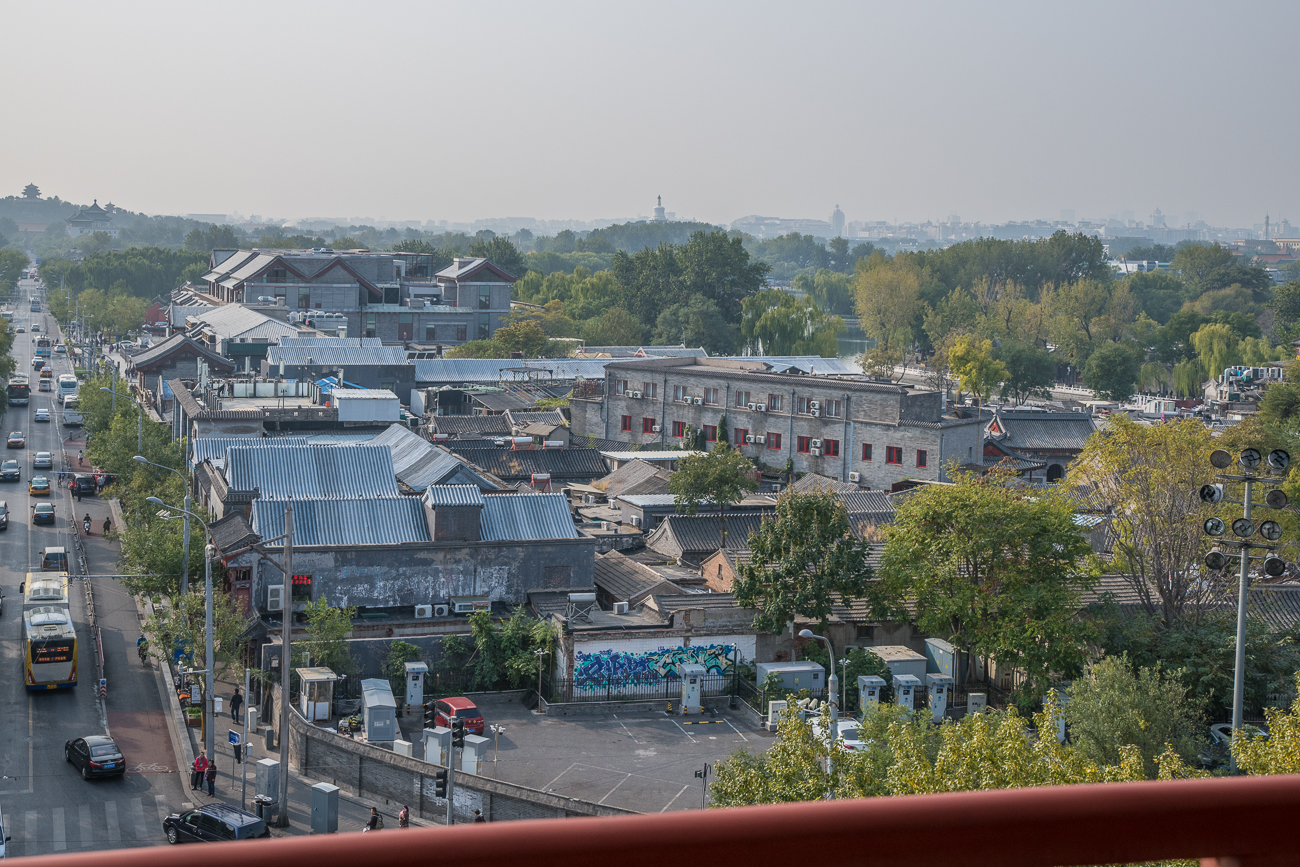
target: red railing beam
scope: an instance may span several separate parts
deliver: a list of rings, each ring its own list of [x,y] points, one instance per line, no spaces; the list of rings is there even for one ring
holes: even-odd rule
[[[430,863],[471,863],[478,867],[663,867],[667,864],[749,865],[809,863],[826,856],[855,863],[925,867],[1044,867],[1192,858],[1223,867],[1264,867],[1300,863],[1293,823],[1300,814],[1300,775],[1054,787],[822,802],[596,819],[540,820],[352,834],[208,846],[183,856],[170,849],[141,849],[44,856],[42,864],[84,867],[171,867],[191,853],[208,867],[351,867],[375,863],[386,867],[426,867]]]

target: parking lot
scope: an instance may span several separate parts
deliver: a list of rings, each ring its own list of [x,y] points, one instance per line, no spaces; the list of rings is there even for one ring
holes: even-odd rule
[[[589,716],[538,716],[517,702],[503,698],[479,696],[475,699],[487,723],[504,726],[504,731],[497,739],[498,751],[489,750],[483,773],[487,776],[570,797],[645,813],[700,808],[702,787],[695,775],[707,762],[710,766],[736,749],[759,751],[767,749],[775,735],[751,728],[732,715],[681,717],[658,713],[608,714]]]

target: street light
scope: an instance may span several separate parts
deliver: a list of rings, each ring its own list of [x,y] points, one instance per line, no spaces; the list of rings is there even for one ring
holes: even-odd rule
[[[807,628],[800,631],[799,636],[806,639],[814,639],[825,643],[830,659],[828,687],[827,691],[830,698],[829,724],[830,736],[829,734],[831,748],[838,736],[837,722],[838,718],[837,712],[839,683],[835,670],[835,660],[831,643],[826,637],[817,635]],[[830,758],[828,753],[828,771]]]
[[[544,657],[549,655],[550,651],[539,647],[532,652],[538,657],[538,705],[535,713],[539,715],[544,713],[543,707],[542,690],[542,662]]]
[[[207,667],[204,708],[205,722],[205,746],[209,756],[214,756],[214,721],[213,717],[214,693],[213,606],[213,589],[211,573],[211,564],[215,551],[212,541],[210,529],[204,520],[190,511],[167,504],[157,497],[147,497],[146,501],[173,511],[180,512],[198,521],[204,528],[208,541],[205,549],[205,636]]]
[[[186,476],[174,469],[148,460],[141,455],[135,455],[132,460],[140,463],[167,470],[178,476],[182,481],[185,487],[183,538],[183,558],[180,591],[183,597],[188,591],[188,569],[190,546],[190,529],[189,512],[192,508],[189,480]]]
[[[143,451],[142,436],[143,407],[138,401],[134,401],[138,412],[137,437],[137,451]],[[101,391],[110,393],[115,396],[122,396],[125,398],[135,400],[129,395],[122,394],[109,387],[100,387]]]
[[[1258,449],[1247,447],[1238,455],[1239,474],[1220,472],[1215,475],[1222,482],[1241,482],[1244,488],[1241,501],[1224,500],[1224,484],[1203,485],[1198,492],[1204,504],[1237,503],[1243,507],[1243,516],[1229,523],[1220,518],[1211,516],[1202,525],[1206,534],[1216,539],[1216,547],[1204,557],[1205,566],[1212,571],[1226,569],[1229,559],[1218,547],[1237,548],[1239,561],[1237,627],[1235,655],[1232,728],[1235,736],[1242,727],[1244,696],[1247,595],[1250,559],[1262,560],[1264,573],[1275,578],[1285,571],[1285,563],[1273,553],[1263,556],[1249,554],[1252,548],[1275,551],[1283,530],[1278,523],[1268,520],[1257,526],[1252,519],[1252,506],[1259,505],[1274,509],[1285,509],[1289,503],[1288,496],[1279,488],[1289,467],[1290,457],[1285,450],[1275,449],[1265,458]],[[1215,449],[1208,458],[1215,470],[1226,471],[1232,466],[1232,456],[1224,449]],[[1262,505],[1252,501],[1253,486],[1262,483],[1270,488]],[[1222,539],[1229,525],[1236,539]],[[1264,542],[1251,541],[1258,531]],[[1231,757],[1231,769],[1236,772],[1236,759]]]

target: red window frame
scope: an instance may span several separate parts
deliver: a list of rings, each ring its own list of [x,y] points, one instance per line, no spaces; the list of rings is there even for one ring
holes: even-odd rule
[[[779,433],[768,433],[766,436],[766,441],[768,449],[780,450],[782,435]]]
[[[703,429],[705,436],[705,440],[708,442],[717,442],[717,425],[704,425],[702,429]]]
[[[628,415],[623,415],[621,418],[621,430],[624,432],[631,432],[632,428],[632,416]]]
[[[830,439],[823,439],[823,455],[829,457],[839,456],[839,449],[840,443],[838,440]]]
[[[681,421],[674,421],[672,424],[672,436],[678,438],[684,437],[685,433],[686,423]]]
[[[812,437],[801,436],[797,436],[797,452],[803,454],[808,454]]]
[[[872,444],[864,443],[862,446],[862,461],[869,462],[873,460],[872,449]]]
[[[736,445],[745,445],[745,437],[749,435],[749,430],[737,428],[734,432],[734,440]]]
[[[902,447],[894,446],[886,446],[886,464],[902,465],[903,461],[903,451]]]
[[[920,450],[918,449],[916,453],[916,466],[919,468],[924,468],[928,466],[928,454],[927,450]]]
[[[643,417],[643,433],[654,433],[653,428],[655,424],[655,419],[653,418]]]

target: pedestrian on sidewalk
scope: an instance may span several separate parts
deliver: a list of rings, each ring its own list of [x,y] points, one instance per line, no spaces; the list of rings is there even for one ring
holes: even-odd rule
[[[207,766],[205,773],[205,779],[207,786],[208,795],[215,798],[215,785],[217,773],[214,761]]]
[[[240,688],[236,685],[235,692],[230,702],[231,714],[231,719],[237,721],[239,718],[239,713],[243,703],[243,698],[240,692]]]
[[[77,458],[79,467],[83,462],[83,451],[79,450]]]
[[[486,820],[479,809],[473,809],[474,816],[473,823],[486,823]]]
[[[375,807],[372,807],[369,819],[364,828],[363,832],[374,830],[379,830],[383,828],[383,822],[382,818]]]
[[[191,778],[191,790],[196,791],[200,790],[200,786],[209,763],[206,754],[205,750],[200,750],[199,755],[195,758],[192,769]]]
[[[398,814],[398,822],[399,828],[408,828],[410,825],[410,818],[409,807],[404,804]]]

